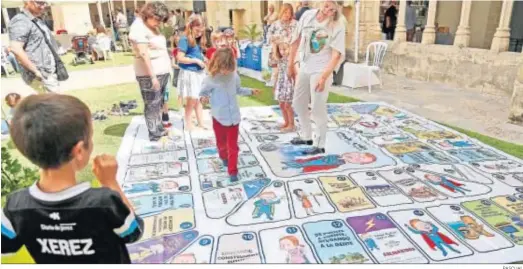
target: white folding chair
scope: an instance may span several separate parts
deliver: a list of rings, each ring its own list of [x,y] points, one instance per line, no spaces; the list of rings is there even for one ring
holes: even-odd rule
[[[108,37],[103,39],[100,45],[100,49],[101,48],[103,53],[104,61],[106,61],[109,59],[113,60],[112,59],[111,50],[111,45],[112,39]]]
[[[368,77],[368,90],[370,94],[372,87],[371,81],[372,73],[376,71],[378,72],[379,82],[382,87],[381,67],[388,47],[388,44],[384,42],[373,42],[368,45],[366,52],[366,56],[365,65],[367,69]]]

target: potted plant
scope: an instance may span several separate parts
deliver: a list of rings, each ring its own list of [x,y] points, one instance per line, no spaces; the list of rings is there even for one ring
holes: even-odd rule
[[[250,25],[246,25],[244,28],[239,31],[239,37],[241,38],[250,40],[252,42],[259,40],[262,35],[262,31],[258,31],[257,26],[256,24],[252,24]]]

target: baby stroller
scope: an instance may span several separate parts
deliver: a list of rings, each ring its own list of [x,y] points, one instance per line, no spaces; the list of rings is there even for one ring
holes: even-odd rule
[[[72,46],[75,54],[75,58],[73,60],[72,65],[75,66],[81,64],[85,64],[88,62],[94,65],[94,61],[88,56],[89,53],[88,36],[76,36],[72,38]]]

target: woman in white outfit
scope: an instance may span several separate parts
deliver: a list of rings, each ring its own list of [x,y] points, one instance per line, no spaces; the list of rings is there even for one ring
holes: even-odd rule
[[[288,65],[288,75],[295,83],[295,90],[293,100],[293,107],[298,117],[300,125],[300,136],[293,139],[291,143],[295,145],[309,145],[314,147],[302,153],[308,155],[325,154],[325,147],[328,117],[327,111],[328,87],[332,85],[333,77],[333,71],[338,69],[345,56],[345,21],[341,12],[342,1],[325,0],[322,4],[320,9],[312,9],[305,12],[301,17],[291,42],[291,49],[289,57],[289,63],[300,61],[299,72],[294,64]],[[311,123],[311,116],[316,125],[313,138]],[[296,58],[298,49],[302,52],[299,59]],[[309,103],[311,103],[311,113],[309,114]]]

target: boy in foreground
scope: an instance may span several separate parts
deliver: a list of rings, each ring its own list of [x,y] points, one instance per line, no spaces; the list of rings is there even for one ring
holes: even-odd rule
[[[33,163],[41,168],[40,179],[30,187],[15,192],[8,196],[6,204],[1,213],[1,255],[15,254],[24,244],[36,263],[131,263],[125,244],[137,241],[141,236],[143,229],[143,221],[134,214],[130,203],[124,195],[116,179],[117,165],[115,158],[107,155],[98,156],[94,159],[93,172],[103,187],[94,189],[89,182],[77,183],[75,174],[84,168],[89,162],[93,147],[93,132],[90,112],[87,106],[75,97],[55,94],[27,96],[17,107],[11,124],[11,137],[18,150]]]

